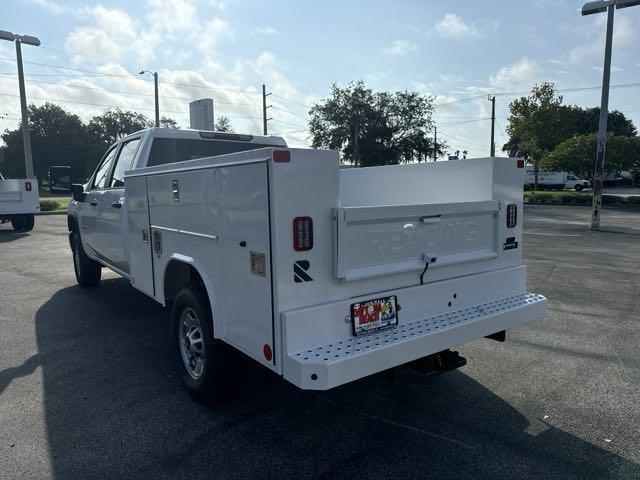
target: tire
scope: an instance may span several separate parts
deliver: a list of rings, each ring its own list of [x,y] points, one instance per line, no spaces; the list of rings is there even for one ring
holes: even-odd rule
[[[77,282],[81,287],[92,287],[97,285],[100,281],[102,268],[99,263],[89,258],[83,249],[79,233],[75,230],[70,233],[70,241],[73,255],[74,269]]]
[[[584,187],[580,184],[576,184],[574,187],[575,191],[580,192],[582,191]]]
[[[11,221],[14,231],[19,232],[28,232],[32,230],[35,222],[33,214],[24,214],[20,215],[15,215],[11,217]]]
[[[223,367],[221,360],[223,352],[221,342],[213,338],[213,328],[211,310],[206,295],[195,289],[187,287],[181,290],[175,298],[171,311],[172,339],[176,353],[181,379],[188,392],[197,400],[201,402],[217,402],[222,399]]]

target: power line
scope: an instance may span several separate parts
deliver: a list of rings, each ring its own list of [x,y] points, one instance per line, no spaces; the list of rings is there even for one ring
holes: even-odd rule
[[[306,116],[304,116],[295,112],[285,109],[281,107],[276,106],[272,106],[273,109],[281,111],[295,116],[306,120],[308,119],[308,115]]]
[[[302,125],[289,122],[281,120],[275,118],[270,121],[278,122],[287,125],[294,126],[292,127],[306,128],[306,127]]]
[[[304,103],[293,100],[290,99],[276,94],[273,94],[273,96],[282,100],[286,102],[288,102],[302,106],[307,108],[311,108],[313,107]]]
[[[444,127],[457,125],[470,123],[482,121],[491,120],[491,118],[479,118],[477,119],[468,120],[464,121],[454,122],[443,124],[438,125],[438,127]]]
[[[67,103],[110,108],[130,108],[134,110],[155,111],[155,108],[151,108],[128,106],[115,105],[86,102],[38,97],[30,96],[29,99],[38,100],[48,102]],[[261,117],[256,117],[221,113],[221,114],[230,118],[253,119],[261,120]],[[182,111],[165,110],[166,113],[170,113],[183,115],[187,115],[188,112]],[[18,97],[20,95],[4,93],[0,93],[0,96]]]
[[[81,72],[91,74],[104,76],[119,77],[130,77],[137,78],[137,76],[129,74],[112,74],[100,72],[93,71],[71,67],[55,65],[51,64],[43,63],[28,61],[24,61],[23,63],[34,65],[50,67],[51,68],[65,70]],[[16,61],[16,58],[4,57],[0,57],[0,60],[11,61]]]
[[[155,96],[152,94],[148,94],[128,91],[114,90],[102,87],[93,87],[81,85],[74,85],[65,83],[44,81],[45,80],[29,80],[29,83],[34,83],[54,85],[72,88],[100,91],[125,95],[146,96]],[[215,100],[215,104],[243,105],[241,106],[253,106],[258,107],[259,105],[254,103],[232,102],[221,101]],[[163,98],[190,101],[194,99],[189,97],[167,96]],[[18,78],[14,75],[10,75],[0,74],[0,78],[7,78],[13,79]],[[160,85],[167,82],[159,82]]]

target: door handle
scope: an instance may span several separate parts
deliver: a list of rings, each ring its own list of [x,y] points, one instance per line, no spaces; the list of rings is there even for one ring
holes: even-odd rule
[[[90,204],[92,206],[97,206],[97,201],[93,200],[95,201],[91,201]]]
[[[119,202],[114,202],[110,205],[114,208],[121,208],[122,206],[123,205]]]
[[[424,216],[420,217],[420,221],[425,224],[436,223],[440,222],[441,218],[441,215],[432,215],[430,216]]]

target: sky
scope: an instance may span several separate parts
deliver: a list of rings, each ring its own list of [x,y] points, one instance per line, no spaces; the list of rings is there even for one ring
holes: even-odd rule
[[[496,141],[498,153],[505,142],[509,103],[541,81],[553,81],[560,90],[585,89],[563,92],[565,103],[588,107],[599,105],[606,15],[580,16],[581,3],[570,0],[402,1],[184,0],[93,1],[85,0],[2,0],[0,29],[40,37],[41,47],[22,46],[28,102],[40,105],[49,99],[85,120],[112,107],[134,110],[153,118],[153,84],[150,76],[137,74],[142,70],[157,71],[160,79],[160,114],[174,118],[181,127],[188,127],[188,101],[200,98],[214,98],[215,116],[227,115],[237,132],[258,134],[262,132],[261,84],[266,84],[270,109],[269,132],[283,136],[291,146],[309,146],[307,123],[309,107],[327,96],[331,86],[363,79],[373,90],[411,90],[434,96],[439,139],[447,140],[450,152],[468,150],[470,158],[489,154],[491,105],[486,95],[496,94]],[[640,86],[623,86],[640,82],[640,6],[616,11],[611,85],[610,110],[618,109],[640,126]],[[0,44],[0,131],[16,127],[20,114],[14,45],[3,40]]]

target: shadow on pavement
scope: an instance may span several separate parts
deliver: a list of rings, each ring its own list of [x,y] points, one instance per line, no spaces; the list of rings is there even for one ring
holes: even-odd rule
[[[9,228],[4,228],[0,223],[0,243],[6,243],[14,241],[22,238],[29,235],[28,233],[23,233],[15,232],[9,223]]]
[[[193,478],[525,478],[640,478],[640,466],[534,418],[531,423],[513,407],[460,371],[431,378],[405,368],[397,369],[394,376],[376,376],[324,393],[303,392],[236,352],[228,354],[230,400],[219,406],[202,406],[191,400],[180,384],[170,347],[168,316],[160,306],[119,279],[105,281],[92,291],[73,286],[56,292],[37,312],[36,321],[39,355],[5,375],[9,378],[42,364],[46,423],[51,461],[56,478]]]

